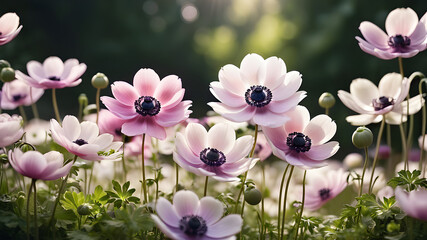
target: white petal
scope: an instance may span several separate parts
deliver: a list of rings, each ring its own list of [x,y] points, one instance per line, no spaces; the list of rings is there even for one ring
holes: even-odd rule
[[[228,237],[236,234],[240,232],[242,227],[243,221],[240,215],[235,214],[231,214],[221,219],[221,220],[214,224],[210,226],[208,226],[208,229],[206,233],[206,236],[214,238],[219,238],[217,239]]]
[[[374,84],[370,81],[366,79],[359,78],[354,80],[353,80],[350,85],[350,91],[351,95],[355,97],[357,100],[365,105],[369,106],[372,104],[372,100],[375,99],[379,98],[379,91],[376,85]]]
[[[199,207],[199,200],[197,195],[193,192],[185,190],[181,190],[174,195],[173,201],[173,205],[176,211],[180,217],[182,217],[190,215],[194,215]]]
[[[213,198],[208,196],[209,197],[205,197],[200,200],[200,206],[197,215],[203,218],[208,226],[211,225],[219,220],[222,216],[224,211],[224,207],[222,203],[219,201]]]
[[[236,138],[235,132],[232,126],[226,123],[219,123],[215,125],[208,131],[207,136],[207,142],[208,140],[207,146],[212,148],[216,148],[217,150],[221,151],[225,154],[227,154],[233,147],[235,142],[235,138]]]

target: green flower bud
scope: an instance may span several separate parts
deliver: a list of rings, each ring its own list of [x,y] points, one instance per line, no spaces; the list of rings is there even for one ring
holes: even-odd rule
[[[79,206],[78,206],[77,210],[78,214],[83,216],[84,215],[89,215],[91,214],[91,210],[92,208],[89,204],[85,203],[83,204]]]
[[[8,61],[4,60],[0,60],[0,72],[3,68],[7,67],[11,67],[10,63]]]
[[[4,164],[8,163],[8,158],[7,154],[3,154],[5,153],[1,154],[0,155],[0,164]]]
[[[96,73],[92,78],[91,82],[93,87],[97,88],[98,89],[102,89],[108,87],[109,83],[109,81],[105,74],[101,73]]]
[[[399,232],[400,230],[400,224],[398,224],[393,221],[391,221],[391,222],[387,224],[386,228],[388,232],[392,233],[395,232]]]
[[[260,203],[262,199],[262,195],[260,191],[258,189],[254,188],[250,188],[250,189],[245,190],[244,194],[244,198],[247,203],[251,205],[256,205]]]
[[[83,112],[85,116],[93,113],[97,113],[97,108],[95,104],[90,104],[88,105],[84,108]]]
[[[373,135],[370,129],[365,127],[358,127],[354,133],[353,132],[352,139],[353,145],[361,149],[367,147],[368,147],[372,144],[373,140]]]
[[[88,98],[86,94],[85,93],[81,93],[78,98],[79,103],[84,109],[88,104]]]
[[[323,108],[328,109],[332,108],[334,106],[336,101],[334,97],[331,93],[327,92],[325,92],[320,96],[318,101],[320,106]]]
[[[9,82],[15,80],[15,73],[14,69],[13,69],[10,67],[5,67],[1,69],[0,77],[3,82]]]

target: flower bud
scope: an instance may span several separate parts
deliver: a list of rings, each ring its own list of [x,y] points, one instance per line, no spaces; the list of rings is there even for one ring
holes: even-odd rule
[[[109,81],[105,74],[101,73],[96,73],[92,78],[91,82],[93,87],[97,88],[98,89],[102,89],[108,87],[109,83]]]
[[[334,97],[331,93],[327,92],[325,92],[320,96],[318,101],[320,106],[323,108],[328,109],[332,108],[334,106],[336,101]]]
[[[373,135],[370,129],[365,127],[358,127],[354,133],[353,132],[352,139],[353,145],[360,149],[368,147],[372,144],[373,140]]]
[[[262,199],[262,195],[260,191],[258,189],[254,188],[250,188],[250,189],[245,190],[244,194],[244,198],[247,203],[251,205],[255,205],[259,204]]]
[[[85,93],[81,93],[78,98],[78,101],[81,107],[82,106],[84,109],[88,104],[88,99],[86,94]]]
[[[399,232],[400,230],[400,224],[398,224],[393,221],[391,221],[391,222],[387,224],[386,228],[389,233]]]
[[[1,155],[0,153],[0,164],[4,164],[8,163],[8,158],[7,154],[2,153]]]
[[[15,80],[15,73],[14,69],[13,69],[10,67],[5,67],[1,69],[0,77],[3,82],[9,82]]]
[[[86,116],[93,113],[97,113],[97,108],[95,104],[90,104],[86,106],[83,111],[84,115]]]
[[[92,207],[89,204],[85,203],[83,204],[79,206],[78,206],[77,210],[78,214],[83,216],[84,215],[90,215],[91,213],[90,211]]]
[[[7,67],[11,67],[10,63],[8,61],[4,60],[0,60],[0,72],[3,68]]]

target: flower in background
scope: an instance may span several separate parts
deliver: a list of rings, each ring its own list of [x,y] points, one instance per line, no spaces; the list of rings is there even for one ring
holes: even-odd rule
[[[427,201],[424,200],[427,199],[427,189],[423,188],[419,188],[408,193],[400,187],[396,187],[395,192],[396,202],[400,207],[407,215],[420,220],[427,221]]]
[[[50,123],[51,122],[40,119],[33,119],[28,122],[28,124],[24,127],[25,133],[25,142],[29,143],[33,145],[39,145],[47,142],[51,140],[51,138],[49,135]]]
[[[9,161],[11,165],[16,171],[22,175],[33,179],[48,180],[55,180],[63,177],[68,174],[73,164],[72,162],[67,163],[69,164],[64,165],[64,158],[62,154],[56,151],[52,151],[42,154],[36,151],[29,151],[24,153],[18,148],[9,151]]]
[[[177,133],[176,138],[176,148],[173,154],[174,161],[183,168],[198,175],[206,176],[210,176],[219,181],[233,181],[238,180],[237,176],[253,167],[257,160],[245,157],[248,155],[253,143],[253,137],[248,135],[236,139],[235,132],[231,126],[225,123],[220,123],[215,125],[208,131],[200,124],[194,123],[190,123],[186,128],[184,133]]]
[[[418,141],[420,149],[424,149],[424,151],[427,151],[427,133],[424,137],[424,146],[422,145],[423,143],[423,136],[420,136],[418,139]]]
[[[406,119],[407,109],[407,101],[404,100],[408,94],[410,86],[410,81],[406,78],[402,79],[401,75],[397,73],[388,73],[380,81],[378,87],[369,80],[360,78],[353,80],[350,86],[350,93],[342,90],[338,90],[338,96],[345,105],[352,110],[360,114],[360,115],[347,116],[346,120],[353,125],[358,126],[381,122],[384,116],[386,123],[395,125],[407,120]],[[420,101],[421,96],[417,95],[409,99],[409,115],[414,114],[420,110],[425,100]]]
[[[130,138],[130,141],[125,143],[125,149],[124,151],[125,157],[138,156],[142,154],[141,143],[142,145],[142,137],[143,136],[139,135]],[[151,140],[153,140],[149,137],[146,137],[144,144],[144,159],[146,160],[151,158],[152,156],[152,145]]]
[[[64,62],[59,58],[55,56],[51,56],[46,59],[42,64],[36,61],[31,61],[27,63],[27,69],[29,76],[26,75],[20,71],[16,71],[17,78],[25,80],[29,85],[36,88],[49,89],[58,89],[68,87],[72,87],[76,86],[81,83],[82,79],[80,78],[86,70],[86,65],[83,63],[79,63],[78,59],[69,59]]]
[[[11,110],[23,105],[28,106],[38,101],[43,94],[44,94],[44,90],[39,88],[33,88],[28,85],[23,79],[17,79],[10,82],[4,83],[1,94],[2,95],[1,108]]]
[[[109,111],[105,109],[101,109],[99,113],[99,120],[98,122],[99,130],[101,134],[106,133],[108,133],[114,136],[114,140],[117,141],[123,141],[123,135],[121,131],[122,126],[126,121],[126,120],[119,118]]]
[[[300,101],[306,97],[306,93],[302,91],[297,92],[302,82],[301,74],[297,71],[287,72],[286,65],[282,59],[275,57],[271,57],[265,60],[260,56],[256,54],[248,54],[243,59],[239,68],[233,65],[229,64],[221,68],[219,72],[219,81],[215,81],[210,84],[211,92],[220,102],[211,102],[207,104],[212,107],[214,111],[221,115],[226,119],[237,122],[252,122],[261,126],[274,127],[278,127],[289,119],[283,114],[293,109]]]
[[[306,187],[305,196],[305,205],[304,205],[307,209],[314,210],[318,209],[330,200],[334,198],[344,190],[348,185],[347,181],[348,173],[341,169],[336,170],[331,170],[324,174],[314,174],[310,171],[308,175],[310,176],[309,180]]]
[[[113,142],[113,136],[107,133],[99,135],[99,131],[98,127],[95,123],[87,121],[80,123],[76,117],[68,115],[63,118],[62,126],[55,120],[51,118],[51,131],[53,140],[60,145],[67,149],[71,153],[83,159],[92,161],[107,160],[116,160],[120,159],[122,153],[120,149],[123,143],[119,142]]]
[[[0,45],[3,45],[9,42],[16,37],[19,32],[21,31],[23,25],[19,26],[19,18],[17,14],[15,13],[6,13],[0,17]]]
[[[133,86],[126,82],[122,81],[116,81],[110,87],[115,98],[104,96],[101,99],[105,106],[114,114],[118,117],[127,121],[122,125],[121,132],[128,136],[133,136],[145,134],[162,140],[166,138],[166,132],[165,128],[173,126],[187,119],[191,111],[187,109],[191,106],[191,101],[182,101],[185,91],[182,87],[181,79],[174,75],[170,75],[160,80],[159,76],[151,69],[140,69],[134,76]]]
[[[207,126],[211,127],[216,124],[219,123],[226,123],[230,124],[233,128],[235,130],[241,129],[242,130],[246,130],[248,125],[248,123],[246,122],[239,122],[239,123],[228,120],[221,116],[217,116],[208,116],[203,118],[202,122],[206,124]]]
[[[258,132],[257,140],[254,152],[254,156],[258,157],[261,160],[259,161],[263,161],[266,159],[272,154],[272,150],[265,136],[262,132]]]
[[[351,153],[347,155],[346,156],[343,161],[343,165],[348,169],[352,169],[356,168],[361,167],[364,161],[364,157],[359,153]]]
[[[224,211],[224,206],[220,201],[209,196],[199,199],[195,193],[183,190],[176,193],[173,198],[173,204],[161,196],[156,204],[156,209],[157,215],[151,215],[158,228],[169,238],[176,240],[193,240],[200,239],[213,240],[217,239],[228,240],[235,239],[234,235],[240,232],[242,227],[243,221],[240,215],[236,214],[231,214],[222,218]]]
[[[310,115],[308,110],[302,106],[298,106],[286,115],[291,119],[283,125],[277,128],[269,128],[263,127],[263,131],[273,150],[273,154],[292,165],[307,168],[315,168],[323,166],[326,164],[324,160],[329,158],[335,154],[339,148],[339,143],[335,141],[328,142],[334,135],[336,131],[336,125],[328,115],[319,115],[310,120]]]
[[[410,8],[399,8],[390,12],[386,19],[385,26],[387,34],[377,26],[370,22],[366,21],[362,22],[359,28],[365,40],[359,37],[356,37],[359,43],[360,48],[365,52],[385,60],[392,59],[397,57],[408,58],[415,56],[419,52],[426,49],[427,41],[427,13],[419,20],[415,11]]]
[[[10,145],[14,143],[20,139],[24,133],[22,126],[23,125],[23,121],[21,116],[15,115],[10,116],[9,114],[5,113],[1,114],[0,115],[0,147],[5,147]]]

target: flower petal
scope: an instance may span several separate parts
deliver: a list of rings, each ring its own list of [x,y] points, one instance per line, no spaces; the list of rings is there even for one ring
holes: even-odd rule
[[[135,101],[139,99],[139,97],[138,93],[134,87],[128,83],[123,81],[116,81],[111,85],[111,89],[112,93],[117,100],[124,105],[130,106],[134,106]]]
[[[255,107],[250,106],[248,105],[242,108],[241,107],[235,108],[229,107],[223,103],[211,102],[207,104],[214,109],[214,111],[221,115],[225,118],[231,121],[240,122],[246,122],[252,119],[256,111]]]
[[[182,218],[182,217],[196,214],[199,207],[199,200],[197,195],[193,192],[185,190],[181,190],[174,195],[173,200],[173,205],[178,215]]]
[[[246,91],[250,86],[249,84],[243,81],[242,80],[240,76],[240,69],[233,65],[229,64],[222,67],[218,74],[218,78],[223,88],[228,90],[239,96],[244,96],[244,95]]]
[[[369,106],[372,104],[372,100],[375,99],[379,98],[379,91],[377,87],[377,86],[370,81],[366,79],[359,78],[354,80],[353,80],[350,85],[350,91],[351,95],[355,97],[359,102],[365,104],[363,105]]]
[[[59,57],[53,56],[49,57],[43,62],[43,67],[45,75],[47,78],[52,77],[60,77],[62,74],[64,67],[64,65],[62,61]]]
[[[260,55],[253,53],[245,56],[242,61],[240,67],[240,74],[242,81],[247,82],[252,86],[253,85],[260,85],[261,83],[259,78],[258,77],[258,72],[262,64],[264,64],[264,60]]]
[[[240,215],[236,214],[231,214],[226,216],[216,223],[210,226],[208,226],[208,229],[206,233],[206,236],[219,239],[231,236],[236,234],[240,232],[243,224],[243,221]]]
[[[234,129],[229,124],[225,123],[219,123],[217,124],[216,124],[208,131],[207,136],[207,146],[212,148],[216,148],[217,150],[221,151],[225,154],[226,154],[233,148],[235,141],[236,137]]]
[[[335,135],[336,131],[336,123],[332,121],[332,119],[328,116],[323,114],[315,117],[310,121],[304,130],[304,134],[306,134],[311,139],[312,143],[312,145],[319,145],[324,143],[328,141]]]
[[[270,89],[272,92],[273,97],[272,100],[274,101],[278,101],[283,100],[290,97],[291,96],[296,93],[297,89],[298,90],[302,83],[302,75],[297,71],[292,71],[285,74],[283,84],[274,89]]]
[[[169,201],[162,197],[157,200],[156,209],[157,213],[164,223],[165,222],[167,225],[178,228],[179,224],[180,218],[175,210],[175,209]]]
[[[197,215],[201,217],[205,220],[207,225],[209,226],[218,221],[222,216],[224,211],[224,207],[222,203],[219,201],[213,198],[214,197],[203,197],[200,201],[200,207],[199,207]]]
[[[386,19],[385,26],[387,32],[389,36],[394,36],[399,34],[403,36],[410,36],[414,31],[418,23],[418,17],[415,11],[410,8],[399,8],[394,10],[389,13]]]
[[[138,114],[136,111],[134,106],[125,105],[121,103],[117,100],[113,98],[105,96],[103,96],[99,99],[101,99],[102,103],[106,106],[108,110],[119,118],[124,119],[130,119],[134,118],[138,116]]]
[[[64,117],[62,124],[62,128],[64,132],[64,136],[68,139],[72,141],[76,140],[81,133],[81,127],[79,122],[77,118],[71,115],[68,115]]]
[[[321,145],[313,146],[311,146],[310,150],[304,153],[305,155],[314,160],[324,160],[329,158],[335,154],[338,151],[339,147],[339,143],[335,141],[332,141]]]
[[[378,86],[379,90],[379,96],[382,96],[391,97],[395,99],[399,96],[402,90],[402,78],[400,74],[396,73],[391,73],[384,75],[380,81]]]
[[[228,90],[223,88],[220,82],[211,82],[210,86],[210,90],[213,95],[221,102],[231,107],[241,107],[247,105],[247,104],[243,95],[240,96],[228,91]]]
[[[157,86],[153,95],[161,104],[167,105],[171,99],[173,99],[174,95],[182,89],[182,84],[181,80],[178,76],[174,75],[170,75],[165,77],[161,80]]]
[[[200,124],[196,123],[192,123],[188,124],[185,130],[185,137],[189,147],[194,154],[199,155],[201,151],[207,147],[208,147],[207,132],[205,128]]]
[[[282,84],[283,84],[283,80],[282,75],[283,77],[286,73],[286,66],[284,62],[281,58],[275,57],[269,57],[271,58],[267,58],[261,66],[258,72],[258,78],[260,78],[261,84],[261,85],[265,86],[271,90],[275,89]]]
[[[359,28],[364,38],[371,44],[375,47],[378,48],[382,49],[386,49],[389,47],[388,44],[389,36],[382,30],[379,27],[372,23],[367,21],[365,21],[360,24]]]
[[[153,96],[156,89],[160,82],[160,78],[159,77],[155,71],[151,69],[140,69],[135,75],[133,80],[133,84],[137,91],[140,97],[141,96]]]
[[[361,126],[368,125],[371,123],[377,123],[381,121],[382,119],[382,115],[381,115],[362,114],[358,115],[354,115],[346,117],[346,121],[353,125],[354,126]]]
[[[253,116],[253,120],[255,124],[259,124],[258,125],[272,128],[281,126],[282,125],[287,121],[289,120],[289,116],[288,118],[285,114],[277,114],[265,108],[257,108],[256,111],[255,115]]]

